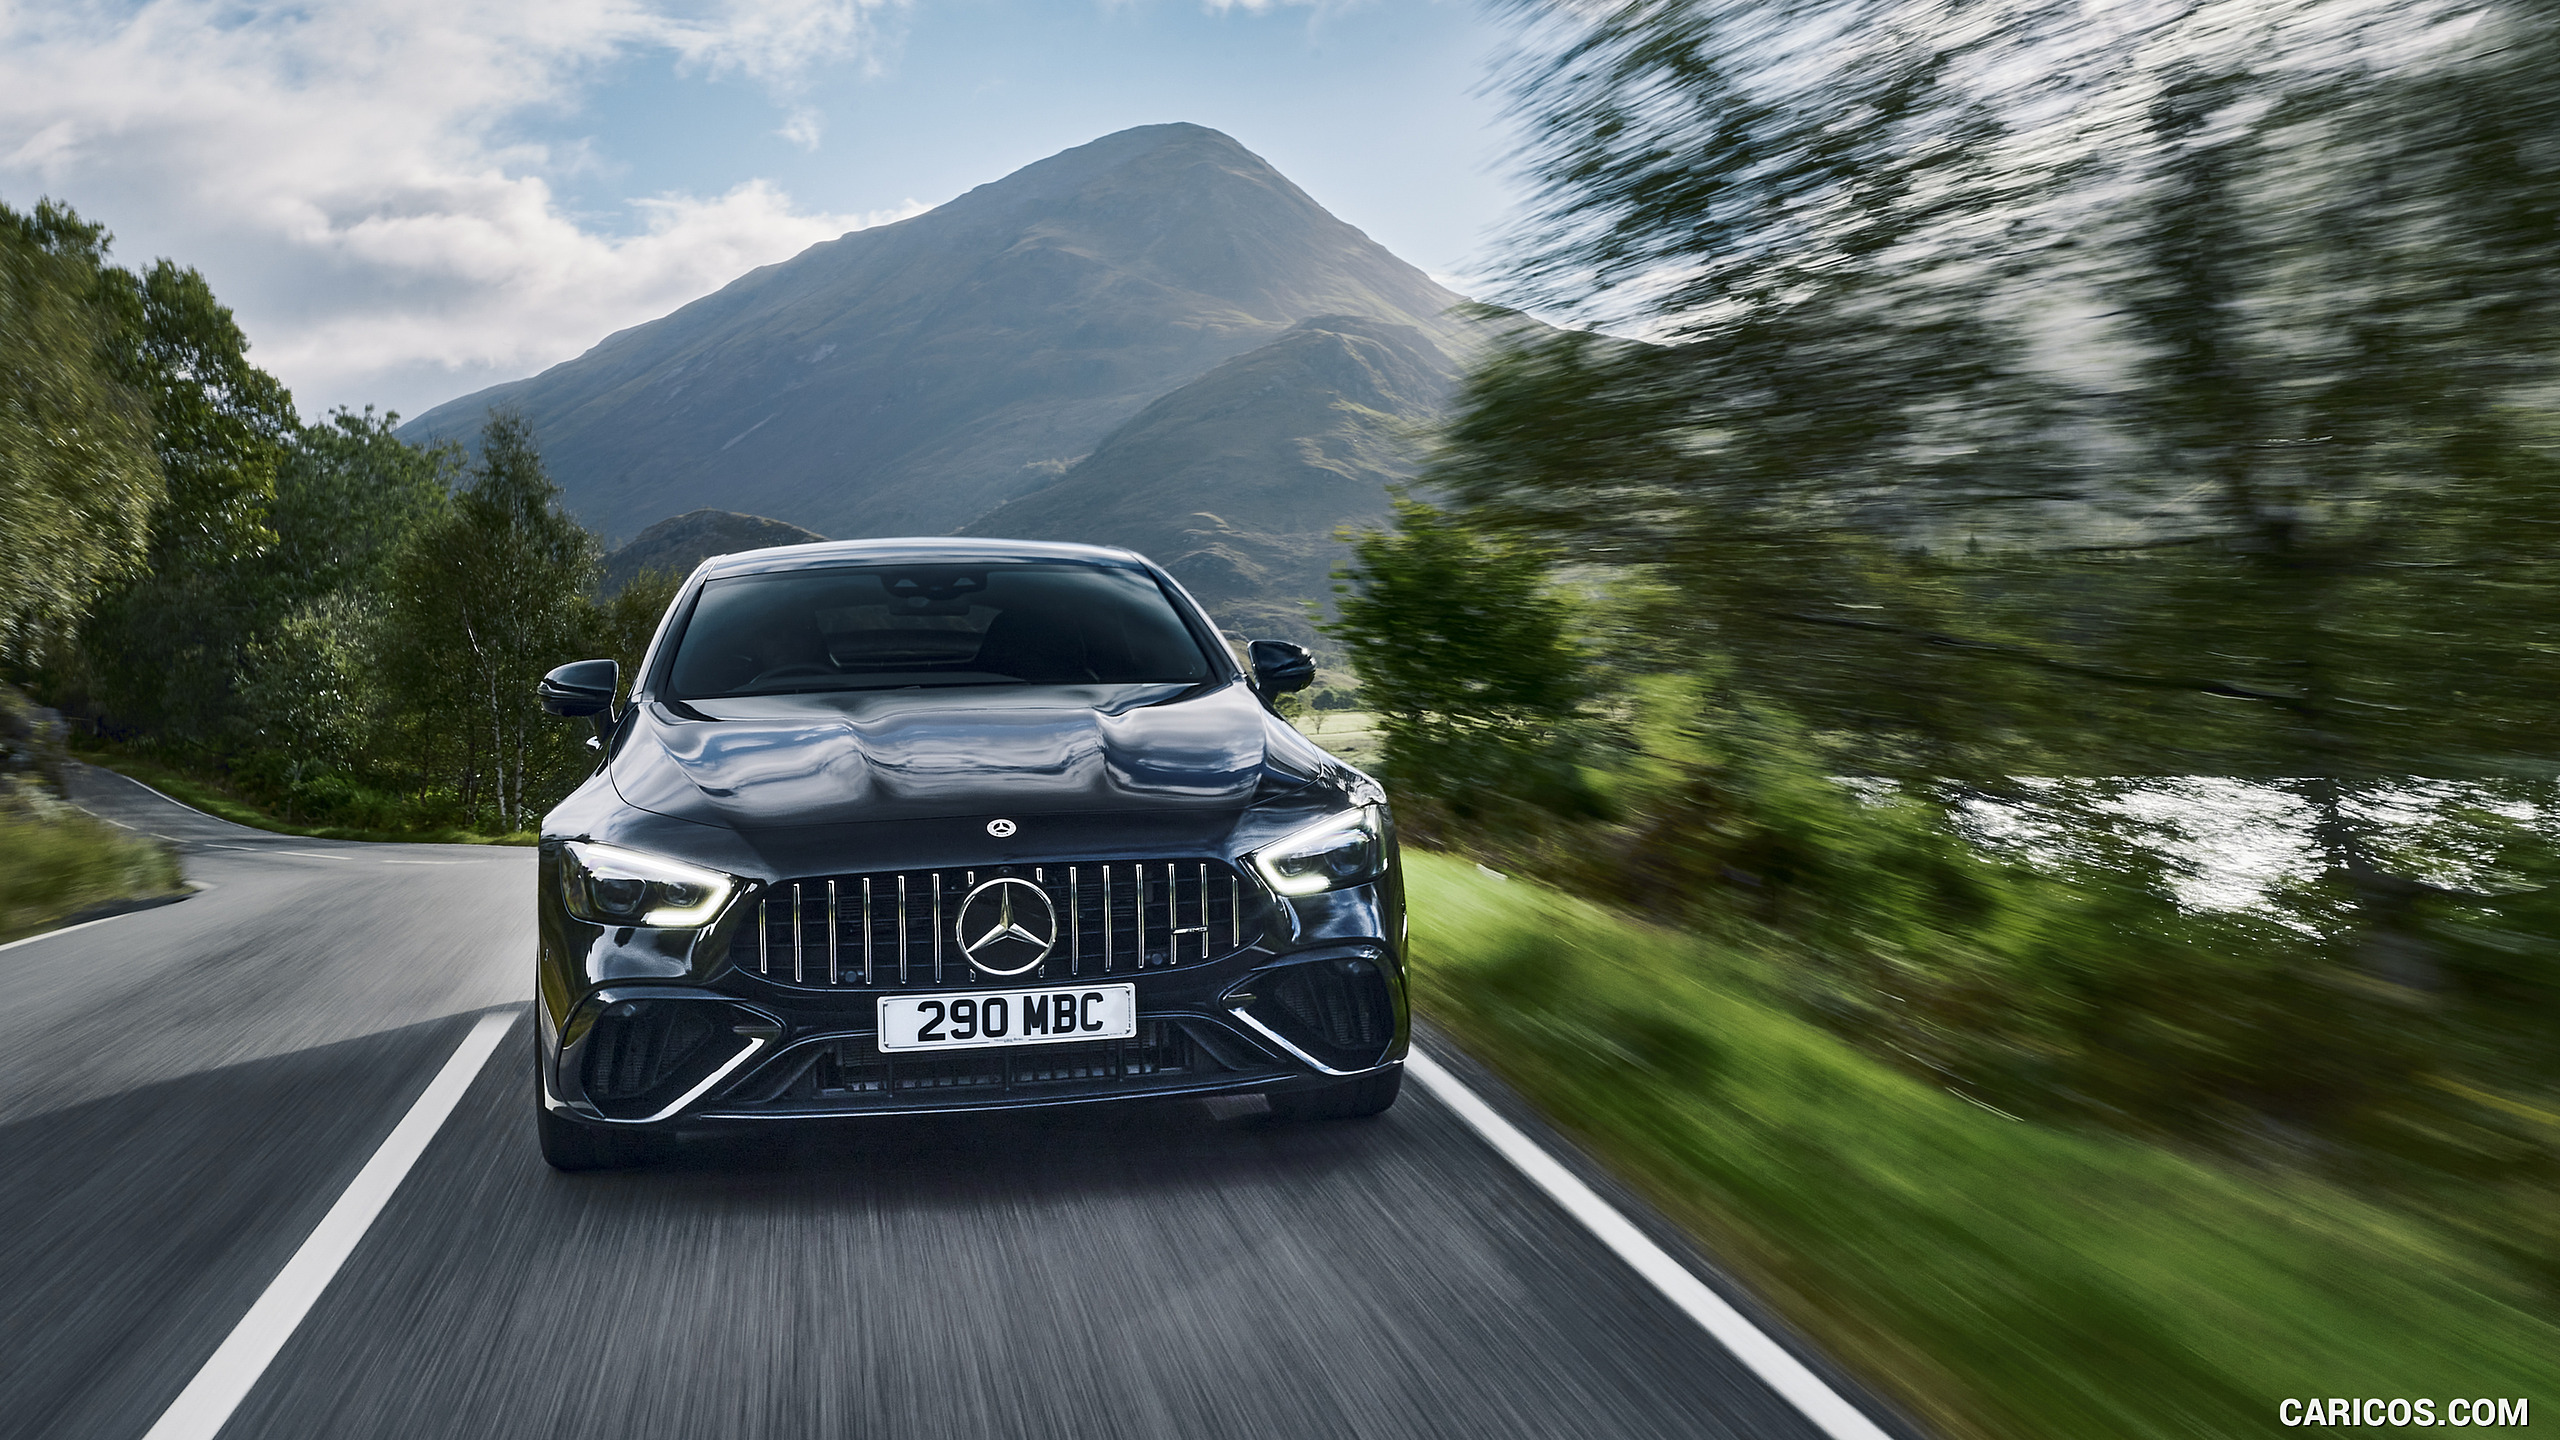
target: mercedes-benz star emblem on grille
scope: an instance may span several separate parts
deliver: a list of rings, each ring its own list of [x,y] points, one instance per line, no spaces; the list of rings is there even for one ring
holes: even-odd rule
[[[1017,833],[1018,825],[1011,819],[1000,818],[989,821],[986,828],[990,835],[999,838],[1007,838]]]
[[[1038,885],[1016,878],[1004,877],[988,880],[969,892],[960,905],[953,924],[960,948],[976,969],[994,976],[1016,976],[1034,969],[1051,952],[1057,939],[1058,921],[1052,901]]]

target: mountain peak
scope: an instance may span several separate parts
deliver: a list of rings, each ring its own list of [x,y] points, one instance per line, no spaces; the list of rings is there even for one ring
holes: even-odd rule
[[[1063,151],[975,187],[943,209],[967,212],[989,199],[1010,203],[1037,203],[1067,196],[1115,170],[1151,156],[1186,150],[1224,161],[1239,161],[1277,175],[1266,163],[1225,133],[1185,121],[1128,128]]]
[[[402,428],[405,439],[468,438],[494,403],[516,406],[531,420],[568,505],[591,528],[623,532],[710,501],[843,536],[945,532],[1054,479],[1144,406],[1313,316],[1350,315],[1412,328],[1444,346],[1459,333],[1447,310],[1461,300],[1336,217],[1236,139],[1203,125],[1175,123],[1128,128],[1035,162],[920,216],[826,241],[536,376],[440,406]]]

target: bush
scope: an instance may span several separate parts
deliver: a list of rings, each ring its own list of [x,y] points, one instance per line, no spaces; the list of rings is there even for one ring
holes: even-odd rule
[[[46,929],[87,908],[112,901],[171,893],[182,887],[180,868],[174,852],[154,842],[130,837],[55,800],[25,779],[0,778],[0,942]]]

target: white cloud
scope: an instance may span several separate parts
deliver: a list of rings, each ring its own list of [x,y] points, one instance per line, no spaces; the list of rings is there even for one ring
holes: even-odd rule
[[[381,399],[409,408],[487,381],[529,372],[819,240],[900,215],[811,214],[768,183],[751,179],[715,198],[662,194],[632,200],[643,223],[618,233],[564,207],[553,182],[594,166],[582,149],[511,141],[507,127],[528,116],[572,114],[607,64],[654,52],[697,74],[747,77],[788,105],[812,67],[871,57],[888,0],[324,0],[154,0],[33,6],[0,0],[0,193],[21,206],[47,191],[117,225],[128,264],[161,252],[206,269],[257,345],[257,359],[294,386],[304,406]],[[810,149],[820,138],[816,114],[796,105],[782,133]]]
[[[813,107],[797,106],[791,111],[784,125],[776,131],[778,135],[804,150],[815,152],[823,136],[822,117]]]

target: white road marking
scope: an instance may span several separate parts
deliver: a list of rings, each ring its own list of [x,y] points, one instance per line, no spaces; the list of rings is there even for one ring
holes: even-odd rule
[[[1610,1204],[1424,1052],[1416,1047],[1408,1056],[1407,1071],[1501,1155],[1832,1440],[1890,1440],[1878,1426],[1641,1231]]]
[[[350,863],[357,857],[350,856],[290,849],[272,848],[272,853],[284,854]]]
[[[314,1305],[456,1105],[520,1012],[511,1006],[482,1016],[405,1115],[306,1240],[146,1436],[146,1440],[213,1440]]]

